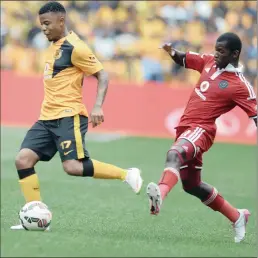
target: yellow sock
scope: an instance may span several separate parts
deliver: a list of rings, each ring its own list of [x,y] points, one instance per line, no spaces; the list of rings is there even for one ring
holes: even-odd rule
[[[37,201],[41,201],[41,199],[39,187],[39,183],[38,176],[35,174],[34,174],[20,180],[19,181],[21,188],[22,191],[25,198],[26,202]]]
[[[94,173],[93,177],[95,178],[102,179],[119,179],[124,181],[126,178],[127,172],[126,170],[113,165],[97,161],[92,159],[94,169]]]

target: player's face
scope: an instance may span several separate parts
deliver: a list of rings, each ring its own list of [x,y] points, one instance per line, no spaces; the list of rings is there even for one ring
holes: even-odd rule
[[[224,68],[230,63],[234,61],[236,57],[236,53],[235,52],[231,52],[226,46],[227,46],[227,42],[225,41],[221,41],[223,42],[216,42],[215,49],[215,55],[214,55],[216,66],[221,69]]]
[[[65,20],[64,15],[60,13],[49,12],[38,16],[39,17],[41,26],[41,28],[43,32],[46,36],[49,41],[54,41],[54,42],[62,38],[64,32],[65,24]]]

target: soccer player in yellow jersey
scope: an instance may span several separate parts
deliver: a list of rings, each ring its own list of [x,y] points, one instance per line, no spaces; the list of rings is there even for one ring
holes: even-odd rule
[[[92,75],[96,77],[98,81],[98,88],[96,101],[90,116],[93,128],[104,122],[104,116],[102,108],[108,86],[108,77],[101,64],[86,44],[73,32],[68,32],[65,24],[66,20],[66,10],[59,2],[47,2],[39,11],[39,17],[43,32],[51,43],[46,55],[44,74],[44,85],[45,95],[39,119],[27,133],[22,143],[20,151],[17,156],[15,162],[19,177],[19,182],[26,201],[27,202],[41,200],[38,178],[35,172],[34,167],[38,161],[47,161],[51,160],[58,150],[64,171],[73,176],[90,177],[105,179],[118,179],[129,184],[134,191],[139,194],[143,181],[140,174],[140,170],[136,168],[124,169],[92,159],[90,158],[88,153],[84,146],[84,137],[88,128],[88,113],[82,101],[82,88],[84,73],[88,76]],[[10,228],[13,229],[23,229],[23,225],[17,225]]]

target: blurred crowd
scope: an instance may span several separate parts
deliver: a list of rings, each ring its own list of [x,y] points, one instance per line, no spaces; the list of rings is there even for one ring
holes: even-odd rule
[[[245,68],[245,74],[251,83],[256,87],[257,72],[256,63],[257,57],[256,14],[256,1],[59,1],[67,8],[68,20],[68,29],[75,32],[88,43],[102,62],[112,78],[118,80],[129,80],[141,83],[146,81],[169,82],[171,86],[176,85],[175,81],[184,81],[186,86],[194,84],[198,76],[196,72],[183,69],[172,62],[169,56],[158,48],[164,42],[171,42],[176,49],[183,50],[189,50],[204,53],[213,53],[216,39],[221,33],[229,31],[237,33],[243,41],[241,60]],[[2,1],[1,6],[1,67],[5,69],[13,69],[22,74],[35,73],[42,73],[44,66],[43,60],[45,51],[49,44],[41,32],[37,14],[39,9],[46,1]]]

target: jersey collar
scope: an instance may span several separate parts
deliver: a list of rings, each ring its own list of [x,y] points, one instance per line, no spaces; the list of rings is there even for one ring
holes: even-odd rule
[[[229,63],[225,68],[221,69],[218,68],[217,70],[219,71],[234,72],[243,72],[243,68],[244,68],[242,64],[238,64],[240,65],[238,67],[234,67],[233,65]]]
[[[68,38],[75,35],[76,34],[72,31],[69,31],[67,35],[64,37],[60,39],[54,43],[52,44],[56,45],[60,45],[61,44]]]

